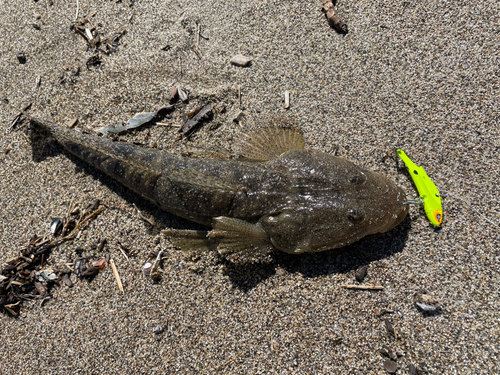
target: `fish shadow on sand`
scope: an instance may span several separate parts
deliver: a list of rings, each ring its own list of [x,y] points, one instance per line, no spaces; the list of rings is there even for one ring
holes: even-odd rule
[[[307,253],[296,255],[276,251],[270,255],[270,260],[242,263],[225,260],[225,273],[230,279],[234,287],[244,292],[249,291],[265,280],[270,278],[276,274],[276,270],[280,267],[291,273],[300,273],[306,278],[313,278],[338,273],[348,273],[364,266],[368,266],[372,262],[389,257],[403,250],[411,225],[412,219],[408,216],[400,225],[387,233],[372,235],[364,238],[357,242],[345,247],[317,253]]]

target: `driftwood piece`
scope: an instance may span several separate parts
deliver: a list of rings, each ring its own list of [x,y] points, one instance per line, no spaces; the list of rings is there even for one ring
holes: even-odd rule
[[[335,8],[332,0],[323,0],[323,11],[325,14],[329,24],[333,28],[338,32],[342,34],[347,34],[348,28],[346,24],[342,20],[339,16]]]
[[[194,130],[194,129],[204,118],[209,116],[212,112],[212,106],[209,104],[207,104],[194,116],[190,119],[181,127],[180,131],[181,131],[185,134],[187,134]]]

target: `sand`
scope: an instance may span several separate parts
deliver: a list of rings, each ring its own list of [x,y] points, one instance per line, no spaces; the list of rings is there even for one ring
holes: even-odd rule
[[[92,1],[80,0],[78,19],[88,18],[104,39],[122,35],[114,53],[101,53],[99,66],[86,65],[96,52],[73,30],[77,1],[44,0],[0,3],[0,96],[17,105],[32,102],[31,114],[60,124],[79,116],[78,128],[90,131],[166,105],[172,85],[187,88],[191,100],[162,122],[181,125],[183,113],[206,101],[216,104],[222,113],[188,139],[178,140],[177,128],[152,124],[118,138],[180,152],[185,148],[198,145],[231,149],[242,129],[281,115],[294,119],[303,129],[309,147],[336,154],[388,176],[405,188],[410,199],[418,196],[404,169],[398,170],[392,151],[397,145],[407,152],[449,196],[444,201],[444,224],[436,231],[419,208],[413,205],[408,220],[392,231],[364,239],[344,249],[297,256],[273,254],[248,264],[235,263],[210,254],[188,259],[158,232],[163,227],[194,228],[193,224],[169,215],[59,148],[51,148],[25,123],[7,131],[16,113],[2,105],[0,112],[0,264],[13,257],[33,234],[48,235],[51,218],[64,216],[71,201],[83,207],[97,197],[109,207],[86,227],[78,239],[55,248],[47,264],[56,268],[75,259],[77,247],[87,256],[101,257],[108,251],[115,260],[126,291],[120,295],[110,267],[90,282],[74,278],[75,287],[54,287],[51,300],[41,307],[39,301],[23,303],[20,318],[0,317],[0,374],[132,373],[319,374],[384,374],[383,345],[398,353],[398,374],[408,373],[410,363],[430,374],[491,374],[500,373],[499,344],[499,230],[473,210],[500,224],[499,183],[499,56],[500,4],[494,0],[460,1],[339,1],[338,11],[350,27],[345,37],[329,28],[318,1]],[[156,285],[140,272],[151,250],[165,252],[164,278]],[[412,302],[413,294],[424,287],[443,302],[439,314],[423,315]],[[366,265],[369,273],[364,283],[384,285],[383,291],[355,291],[339,287],[354,282],[354,271]],[[238,53],[254,58],[250,68],[231,67],[228,60]],[[246,116],[241,127],[231,119],[238,110],[238,84]],[[135,251],[131,267],[118,249],[119,243]],[[105,236],[109,243],[100,254],[91,246]],[[388,336],[383,319],[393,322],[397,338]],[[135,207],[158,224],[153,230],[139,215]],[[284,90],[290,91],[290,109],[284,109]],[[26,63],[21,65],[16,54],[25,53]],[[152,330],[160,325],[165,330],[157,336]]]

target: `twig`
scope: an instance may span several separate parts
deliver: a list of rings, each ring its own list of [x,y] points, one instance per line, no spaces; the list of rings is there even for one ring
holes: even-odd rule
[[[349,284],[345,284],[340,286],[341,287],[349,289],[368,290],[383,290],[384,288],[383,286],[379,285],[363,285]]]
[[[77,21],[79,13],[79,0],[76,0],[77,7],[74,21]]]
[[[134,268],[129,258],[126,254],[122,247],[120,245],[118,248],[122,253],[132,268],[133,272],[134,270]]]
[[[105,208],[106,207],[102,206],[95,211],[79,222],[71,232],[66,236],[54,241],[50,242],[49,247],[53,247],[57,246],[66,241],[74,239],[77,235],[79,230],[82,226],[85,223],[102,212]]]
[[[124,292],[122,283],[116,267],[115,263],[113,259],[109,259],[111,260],[109,262],[111,266],[119,289],[122,294]]]
[[[241,86],[239,85],[237,85],[238,94],[239,106],[241,110],[242,105],[241,90]]]
[[[23,114],[22,112],[19,112],[12,121],[10,126],[7,130],[7,132],[12,130],[12,129],[18,122]],[[22,111],[26,111],[27,110],[31,107],[32,103],[29,103],[22,107]]]
[[[141,218],[147,222],[152,226],[154,227],[155,225],[155,223],[151,220],[145,217],[137,207],[134,203],[133,205],[140,217]]]
[[[159,268],[160,263],[162,260],[161,256],[163,252],[163,250],[160,250],[154,263],[151,268],[150,275],[150,276],[154,282],[155,281],[159,280],[160,277],[158,268]]]

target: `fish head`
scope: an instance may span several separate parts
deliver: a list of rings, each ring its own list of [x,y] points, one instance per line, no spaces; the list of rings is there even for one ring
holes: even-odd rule
[[[392,181],[383,175],[358,166],[342,158],[316,151],[292,151],[275,161],[277,167],[287,170],[292,182],[286,202],[278,212],[263,217],[260,224],[269,235],[274,246],[280,250],[291,253],[316,252],[346,246],[368,235],[389,231],[403,221],[408,212],[404,191]]]

